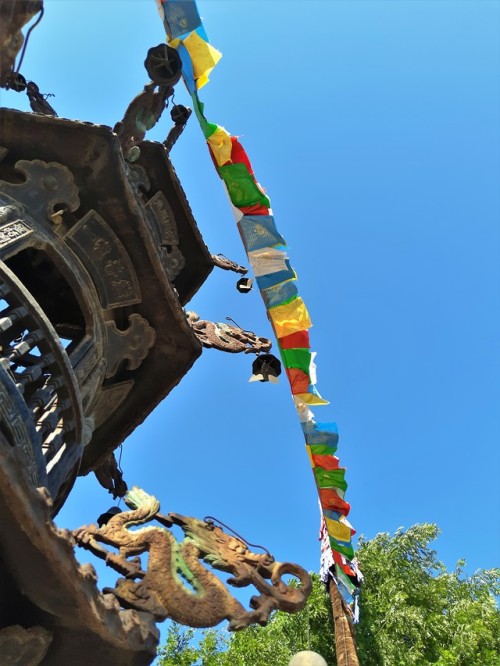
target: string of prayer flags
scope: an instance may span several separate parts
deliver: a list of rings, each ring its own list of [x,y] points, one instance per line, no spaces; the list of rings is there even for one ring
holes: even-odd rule
[[[192,99],[194,111],[204,135],[215,168],[224,184],[243,244],[264,302],[291,388],[291,392],[304,435],[322,511],[322,551],[328,558],[321,564],[342,583],[348,594],[359,583],[360,574],[355,564],[352,537],[355,531],[346,519],[351,507],[343,498],[347,487],[344,470],[335,454],[338,442],[337,426],[333,423],[317,423],[310,407],[327,404],[316,388],[316,367],[308,333],[312,323],[305,304],[298,292],[297,276],[290,263],[286,241],[277,228],[267,193],[257,180],[250,160],[242,144],[223,127],[207,120],[198,92],[208,81],[208,76],[222,55],[209,43],[194,0],[157,0],[170,45],[178,50],[181,59],[183,78]],[[279,361],[271,355],[260,354],[254,363],[252,381],[267,381],[278,376]]]
[[[349,560],[343,555],[331,547],[326,519],[322,517],[321,522],[319,539],[321,543],[321,559],[320,578],[323,582],[328,584],[331,578],[333,572],[335,577],[335,581],[344,598],[354,606],[353,621],[355,623],[359,622],[359,611],[358,602],[359,586],[363,579],[363,575],[359,569],[356,558]]]

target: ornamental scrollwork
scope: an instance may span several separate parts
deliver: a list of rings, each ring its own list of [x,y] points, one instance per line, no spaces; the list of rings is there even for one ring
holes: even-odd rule
[[[213,348],[231,353],[256,353],[267,352],[271,349],[272,345],[271,341],[267,338],[258,336],[254,333],[237,327],[228,325],[220,322],[216,323],[200,319],[198,314],[192,311],[186,312],[188,322],[202,345],[207,348]]]
[[[244,266],[240,265],[221,254],[211,254],[212,262],[213,260],[214,265],[224,270],[235,272],[242,275],[246,275],[249,269]]]
[[[160,504],[154,497],[135,487],[123,498],[130,510],[115,514],[100,528],[95,525],[84,526],[72,532],[77,544],[92,552],[125,577],[118,580],[115,588],[105,588],[104,592],[113,594],[123,607],[151,613],[158,622],[167,618],[192,627],[212,627],[225,619],[229,620],[229,630],[236,631],[255,623],[265,625],[274,609],[294,613],[303,608],[311,590],[311,581],[306,571],[296,564],[276,562],[272,554],[251,552],[244,541],[226,533],[211,521],[187,517],[175,513],[159,514]],[[231,574],[226,584],[236,587],[254,586],[259,593],[250,600],[251,610],[247,610],[229,591],[218,576],[202,564],[209,564],[214,569]],[[185,535],[179,544],[168,528],[179,525]],[[298,586],[287,585],[281,578],[285,575],[292,575],[300,581]],[[147,527],[131,530],[131,526],[143,525],[155,519],[164,527]],[[148,552],[148,570],[142,570],[140,555]],[[106,550],[104,544],[119,549],[117,553]]]

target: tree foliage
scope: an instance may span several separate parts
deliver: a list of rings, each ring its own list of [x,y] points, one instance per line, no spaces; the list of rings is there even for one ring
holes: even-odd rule
[[[366,666],[500,666],[500,616],[494,597],[500,593],[500,570],[480,571],[471,576],[466,575],[462,560],[453,572],[448,572],[429,545],[440,533],[435,525],[421,524],[407,530],[399,529],[393,537],[384,532],[368,542],[360,538],[358,557],[365,579],[360,597],[361,617],[356,632],[360,663]],[[320,653],[331,666],[335,665],[332,613],[330,599],[317,575],[313,575],[313,592],[304,610],[294,615],[276,612],[266,627],[253,627],[232,635],[223,629],[197,631],[172,624],[169,628],[166,642],[159,652],[160,666],[286,666],[293,655],[300,650],[312,650]]]
[[[470,577],[465,574],[463,561],[458,563],[455,571],[448,573],[429,545],[439,534],[436,525],[421,524],[404,531],[400,528],[393,537],[386,533],[380,534],[370,541],[361,541],[359,548],[359,560],[365,578],[361,599],[361,620],[357,633],[360,660],[363,666],[423,666],[429,664],[444,666],[500,666],[500,637],[499,614],[493,595],[499,594],[499,571],[479,571]]]

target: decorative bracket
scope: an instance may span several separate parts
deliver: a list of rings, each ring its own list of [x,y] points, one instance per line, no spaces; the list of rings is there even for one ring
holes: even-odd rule
[[[138,158],[140,153],[138,146],[143,140],[147,131],[154,127],[160,118],[169,98],[174,92],[172,86],[151,82],[146,85],[142,91],[129,104],[122,120],[115,124],[114,131],[119,137],[125,158],[132,162]],[[135,152],[131,149],[135,148]]]
[[[227,534],[213,523],[173,513],[163,515],[159,513],[160,505],[156,499],[135,486],[125,497],[125,502],[131,510],[115,514],[100,528],[95,525],[84,526],[72,532],[77,544],[92,552],[125,577],[118,580],[115,588],[105,588],[104,593],[113,593],[123,607],[151,613],[158,622],[168,618],[192,627],[208,627],[218,625],[224,618],[229,620],[229,630],[234,631],[245,628],[254,623],[265,625],[274,609],[293,613],[302,609],[311,591],[311,580],[306,571],[296,564],[276,562],[273,556],[268,553],[258,554],[250,551],[243,540]],[[209,564],[215,569],[232,575],[226,582],[235,587],[254,586],[260,594],[251,598],[249,611],[231,595],[222,582],[211,570],[203,566],[202,562]],[[167,528],[178,525],[184,533],[184,540],[179,543]],[[294,587],[284,584],[282,575],[293,575],[302,585]],[[143,525],[155,519],[164,526],[130,530],[129,526]],[[146,571],[142,569],[139,555],[148,552],[148,567]],[[108,551],[102,544],[113,546],[119,553]]]
[[[136,370],[147,356],[155,341],[156,337],[155,331],[149,324],[147,320],[136,313],[129,315],[129,326],[126,330],[122,331],[117,328],[114,321],[106,322],[106,328],[108,336],[108,363],[106,373],[107,378],[112,377],[116,372],[120,364],[124,359],[128,359],[128,370]]]
[[[266,338],[257,336],[255,333],[222,323],[216,323],[200,319],[198,313],[188,310],[187,315],[188,322],[202,345],[207,348],[212,348],[231,353],[254,353],[267,352],[271,349],[272,345],[270,340]]]
[[[66,209],[73,212],[80,206],[77,187],[72,174],[68,168],[57,162],[46,162],[38,160],[18,160],[15,165],[16,170],[23,174],[26,182],[20,183],[11,183],[0,181],[2,192],[24,204],[36,215],[51,219],[56,223],[54,209],[57,204],[63,209],[58,211],[58,215],[62,214]]]
[[[212,254],[211,257],[213,261],[214,265],[224,270],[235,272],[242,275],[246,275],[248,272],[248,268],[238,264],[221,254]]]

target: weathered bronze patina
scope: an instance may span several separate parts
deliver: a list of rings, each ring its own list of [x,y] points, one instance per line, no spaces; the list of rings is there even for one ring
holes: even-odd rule
[[[82,528],[72,535],[51,522],[71,491],[76,477],[94,471],[100,483],[115,497],[127,494],[127,486],[113,452],[182,379],[206,346],[234,353],[258,353],[270,350],[271,341],[234,326],[204,321],[183,309],[216,265],[245,275],[247,269],[207,250],[167,153],[189,117],[189,109],[174,107],[174,130],[164,144],[145,141],[146,132],[159,121],[181,72],[178,57],[164,45],[151,49],[145,63],[153,80],[130,104],[115,128],[59,118],[36,84],[22,78],[22,26],[43,9],[41,0],[0,0],[0,86],[27,93],[34,114],[0,107],[0,591],[0,665],[16,666],[146,666],[154,659],[158,633],[154,622],[169,617],[194,626],[213,626],[227,617],[231,629],[241,629],[253,622],[264,624],[274,608],[294,612],[302,607],[311,588],[307,573],[296,565],[278,563],[268,554],[253,554],[242,540],[229,536],[211,523],[174,514],[160,515],[157,500],[136,490],[127,495],[131,510],[112,516],[107,525]],[[92,565],[79,565],[73,553],[77,541],[125,576],[114,588],[100,592]],[[254,584],[258,592],[247,611],[204,563],[233,576],[226,582],[237,587]],[[303,585],[295,589],[281,581],[284,574],[295,575]],[[155,519],[164,526],[130,530],[130,526]],[[168,528],[180,525],[186,538],[179,544]],[[144,571],[137,557],[148,552],[148,565]],[[116,554],[104,546],[119,548]]]
[[[221,254],[212,254],[214,265],[224,270],[235,272],[242,275],[246,275],[249,269],[244,266],[240,265]]]
[[[228,618],[230,631],[243,629],[253,623],[265,625],[271,612],[278,609],[293,613],[303,608],[311,589],[311,581],[306,571],[296,564],[276,562],[269,553],[257,554],[250,551],[242,540],[227,534],[213,523],[171,513],[165,516],[161,515],[159,501],[135,486],[125,497],[125,502],[132,510],[116,514],[101,529],[95,525],[84,526],[73,532],[77,543],[92,552],[125,577],[118,580],[116,587],[105,589],[116,596],[123,607],[151,613],[158,621],[168,618],[193,627],[211,627]],[[214,569],[231,574],[227,582],[236,587],[254,586],[260,594],[251,598],[252,610],[248,611],[231,594],[217,576],[201,564],[200,560],[211,565]],[[146,524],[155,519],[167,527],[180,526],[185,534],[184,540],[179,544],[168,529],[152,527],[131,531],[128,527]],[[292,574],[303,584],[299,587],[292,587],[281,581],[284,574]],[[148,552],[148,571],[143,571],[138,555]],[[118,548],[117,554],[104,548],[101,544]]]
[[[0,3],[0,87],[5,87],[11,82],[17,57],[23,46],[25,39],[21,30],[34,16],[42,10],[43,6],[43,0],[2,0]]]
[[[192,311],[187,311],[187,317],[188,321],[196,335],[204,347],[209,348],[213,348],[231,353],[254,353],[267,352],[272,348],[272,343],[268,338],[260,337],[251,331],[246,330],[220,322],[216,323],[200,319],[198,314]]]

